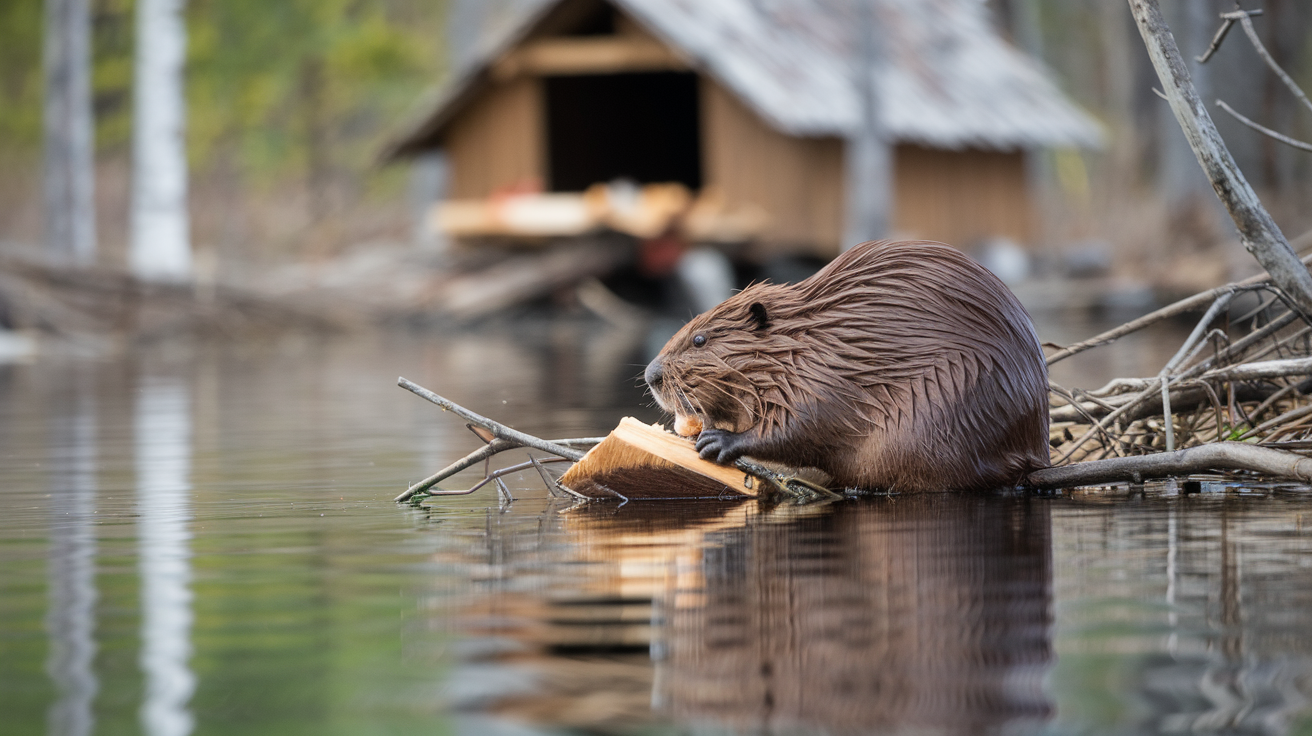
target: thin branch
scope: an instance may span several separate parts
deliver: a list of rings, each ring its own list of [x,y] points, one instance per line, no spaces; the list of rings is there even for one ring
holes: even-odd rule
[[[489,430],[499,438],[516,442],[523,446],[532,447],[576,462],[582,458],[584,453],[575,449],[541,439],[506,426],[470,411],[427,389],[400,376],[398,385],[435,404],[460,416],[465,419]]]
[[[1312,415],[1312,404],[1290,410],[1247,431],[1236,439],[1243,440],[1255,436],[1264,431],[1275,428],[1297,419]]]
[[[1128,0],[1133,16],[1173,112],[1208,179],[1232,218],[1245,247],[1271,275],[1272,279],[1304,314],[1312,314],[1312,278],[1250,186],[1226,147],[1191,81],[1187,67],[1163,18],[1157,0]]]
[[[1206,63],[1219,48],[1224,39],[1233,25],[1234,20],[1229,18],[1225,18],[1208,47],[1202,55],[1195,57],[1195,61],[1200,64]]]
[[[1257,123],[1237,112],[1222,100],[1217,99],[1215,104],[1241,123],[1273,139],[1297,149],[1305,151],[1312,152],[1312,144],[1297,140]]]
[[[1212,303],[1219,298],[1228,294],[1262,288],[1270,279],[1269,274],[1261,274],[1241,281],[1220,286],[1181,300],[1081,342],[1070,345],[1047,357],[1046,361],[1049,366],[1086,350],[1106,344],[1155,324],[1182,314],[1190,312]]]
[[[1218,49],[1236,20],[1241,16],[1264,14],[1262,9],[1246,10],[1241,9],[1230,13],[1222,14],[1223,23],[1216,33],[1204,54],[1194,58],[1198,63],[1202,64],[1207,62]]]
[[[1298,384],[1291,384],[1278,390],[1266,399],[1254,409],[1250,416],[1246,418],[1245,423],[1249,426],[1254,426],[1253,422],[1260,418],[1263,413],[1277,402],[1286,397],[1291,393],[1298,391],[1302,383]]]
[[[1312,357],[1256,362],[1216,369],[1203,373],[1199,378],[1227,381],[1257,380],[1312,375]]]
[[[445,496],[468,495],[478,490],[490,482],[499,482],[502,477],[534,467],[533,460],[499,469],[489,474],[469,489],[452,491],[446,490],[432,491],[422,490],[415,493],[421,492],[426,496]],[[535,461],[539,463],[569,462],[564,458],[553,457]],[[504,492],[508,495],[508,489]]]
[[[1260,56],[1293,94],[1310,110],[1312,110],[1312,103],[1304,92],[1294,81],[1276,62],[1262,43],[1249,17],[1249,11],[1242,11],[1238,13],[1225,15],[1236,15],[1247,36]]]
[[[548,490],[555,492],[562,491],[578,499],[585,500],[590,500],[585,496],[574,491],[562,485],[555,479],[551,478],[543,466],[543,461],[539,460],[530,454],[528,458],[537,470]]]
[[[497,438],[423,480],[413,485],[394,499],[398,503],[407,501],[417,493],[426,493],[428,489],[445,479],[478,463],[484,461],[501,452],[522,447],[522,444],[509,440]],[[553,444],[564,446],[590,446],[600,443],[604,438],[600,437],[549,440]]]
[[[1172,452],[1082,462],[1067,466],[1047,468],[1032,472],[1027,481],[1036,488],[1049,489],[1113,483],[1138,482],[1145,477],[1166,477],[1215,470],[1245,470],[1312,483],[1312,460],[1292,453],[1240,442],[1221,442],[1202,445]]]
[[[1207,328],[1222,310],[1226,309],[1236,293],[1232,291],[1220,296],[1215,300],[1176,353],[1159,372],[1161,401],[1163,410],[1166,452],[1171,452],[1175,449],[1174,426],[1170,401],[1170,377],[1172,372],[1185,361],[1192,358],[1196,351],[1196,347],[1203,347],[1202,339],[1207,333]]]

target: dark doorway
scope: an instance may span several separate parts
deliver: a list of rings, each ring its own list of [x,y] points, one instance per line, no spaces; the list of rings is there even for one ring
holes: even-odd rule
[[[626,177],[640,183],[679,182],[696,191],[702,184],[697,76],[691,72],[644,73],[551,77],[545,79],[547,120],[548,161],[551,191],[581,191],[593,184]]]

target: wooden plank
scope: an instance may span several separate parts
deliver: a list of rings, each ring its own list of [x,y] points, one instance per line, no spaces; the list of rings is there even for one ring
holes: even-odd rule
[[[611,36],[595,38],[550,38],[529,42],[509,52],[492,66],[493,79],[508,80],[524,75],[541,76],[549,75],[592,74],[650,71],[687,70],[690,64],[666,45],[654,39],[634,36]]]
[[[532,191],[541,189],[545,171],[543,105],[540,80],[527,78],[503,84],[494,84],[480,94],[463,113],[453,120],[443,142],[451,168],[451,197],[457,199],[481,198],[506,190]]]
[[[935,240],[966,248],[989,236],[1004,236],[1021,243],[1029,242],[1032,234],[1032,212],[1022,153],[978,150],[949,151],[904,144],[895,149],[894,231],[900,236]]]
[[[843,230],[843,142],[837,138],[796,138],[777,132],[727,90],[704,76],[701,83],[702,119],[705,194],[721,198],[726,213],[767,212],[769,221],[760,226],[756,256],[764,257],[778,253],[803,251],[830,257],[838,254]]]
[[[631,417],[625,417],[604,441],[592,449],[560,479],[561,484],[580,494],[595,498],[728,498],[757,496],[759,480],[736,468],[718,465],[701,459],[691,441],[677,436],[656,425],[646,425]]]

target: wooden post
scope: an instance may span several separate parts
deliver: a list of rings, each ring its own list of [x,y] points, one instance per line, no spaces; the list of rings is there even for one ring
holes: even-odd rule
[[[846,140],[845,157],[846,221],[842,249],[846,250],[860,243],[884,237],[889,229],[893,198],[891,148],[884,134],[881,120],[878,84],[883,58],[880,36],[872,0],[857,0],[856,38],[853,68],[853,81],[861,107],[859,128]]]
[[[44,38],[44,213],[46,250],[55,262],[88,264],[94,261],[96,249],[94,194],[94,129],[90,84],[90,21],[89,0],[46,0]]]
[[[1298,307],[1305,315],[1312,315],[1312,276],[1301,262],[1234,162],[1195,89],[1175,41],[1163,19],[1157,0],[1127,0],[1172,110],[1213,188],[1234,221],[1244,246],[1271,275],[1273,281]]]
[[[187,196],[187,169],[184,133],[185,101],[183,91],[186,38],[183,14],[185,0],[137,0],[137,28],[134,94],[133,186],[131,212],[131,238],[129,258],[132,273],[144,281],[185,282],[191,279],[192,269]]]

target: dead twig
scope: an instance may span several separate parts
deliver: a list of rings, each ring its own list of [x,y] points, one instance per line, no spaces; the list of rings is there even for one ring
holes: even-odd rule
[[[1120,338],[1139,331],[1153,325],[1196,310],[1213,303],[1220,297],[1246,291],[1268,288],[1269,274],[1261,274],[1241,281],[1227,284],[1188,297],[1093,337],[1065,347],[1047,357],[1046,362],[1050,366],[1060,361],[1093,348],[1108,344]],[[1104,395],[1102,388],[1094,394]],[[1307,260],[1312,262],[1312,255]]]
[[[1255,362],[1211,370],[1201,375],[1199,379],[1208,380],[1233,381],[1270,379],[1312,375],[1312,357]]]
[[[1277,141],[1303,151],[1312,152],[1312,144],[1292,138],[1260,124],[1239,113],[1222,100],[1217,98],[1216,105],[1222,109],[1239,122],[1252,129]]]
[[[428,489],[440,482],[499,453],[526,446],[513,441],[497,438],[441,470],[414,484],[393,500],[398,503],[407,501],[413,496],[419,493],[430,495],[441,495],[446,494],[429,493]],[[546,442],[563,446],[589,446],[597,444],[604,438],[598,437],[589,437],[552,440]],[[459,492],[446,495],[460,495]]]
[[[1190,79],[1189,72],[1161,13],[1157,0],[1129,0],[1131,11],[1173,112],[1210,182],[1233,220],[1245,247],[1271,275],[1272,280],[1304,314],[1312,314],[1312,278],[1250,186],[1227,149]],[[1240,22],[1252,26],[1245,16]]]
[[[492,432],[497,438],[516,442],[523,446],[535,448],[576,462],[581,459],[584,453],[576,449],[541,439],[506,426],[468,410],[435,393],[404,378],[399,376],[398,385],[435,404],[462,417],[467,420]]]
[[[499,483],[504,476],[525,470],[542,463],[570,462],[564,458],[553,457],[540,460],[535,459],[499,469],[490,473],[472,487],[466,490],[415,491],[417,493],[421,492],[426,496],[449,496],[468,495],[480,489],[487,484],[495,481]],[[509,490],[500,485],[500,490],[508,496]],[[409,496],[403,499],[398,497],[398,501],[409,500]]]
[[[1203,338],[1209,326],[1223,310],[1227,309],[1235,294],[1233,290],[1218,297],[1212,304],[1186,340],[1159,373],[1164,420],[1166,452],[1174,451],[1174,440],[1173,421],[1171,412],[1169,387],[1171,374],[1177,367],[1190,358],[1204,345]]]
[[[1312,103],[1304,92],[1294,81],[1277,63],[1262,43],[1252,23],[1250,16],[1260,14],[1260,11],[1237,11],[1233,13],[1229,13],[1222,17],[1233,16],[1240,23],[1246,35],[1259,55],[1268,66],[1294,95],[1312,112]]]
[[[1218,49],[1237,19],[1239,15],[1260,15],[1264,13],[1261,9],[1241,10],[1220,15],[1223,21],[1203,55],[1194,58],[1199,64],[1206,63]]]

